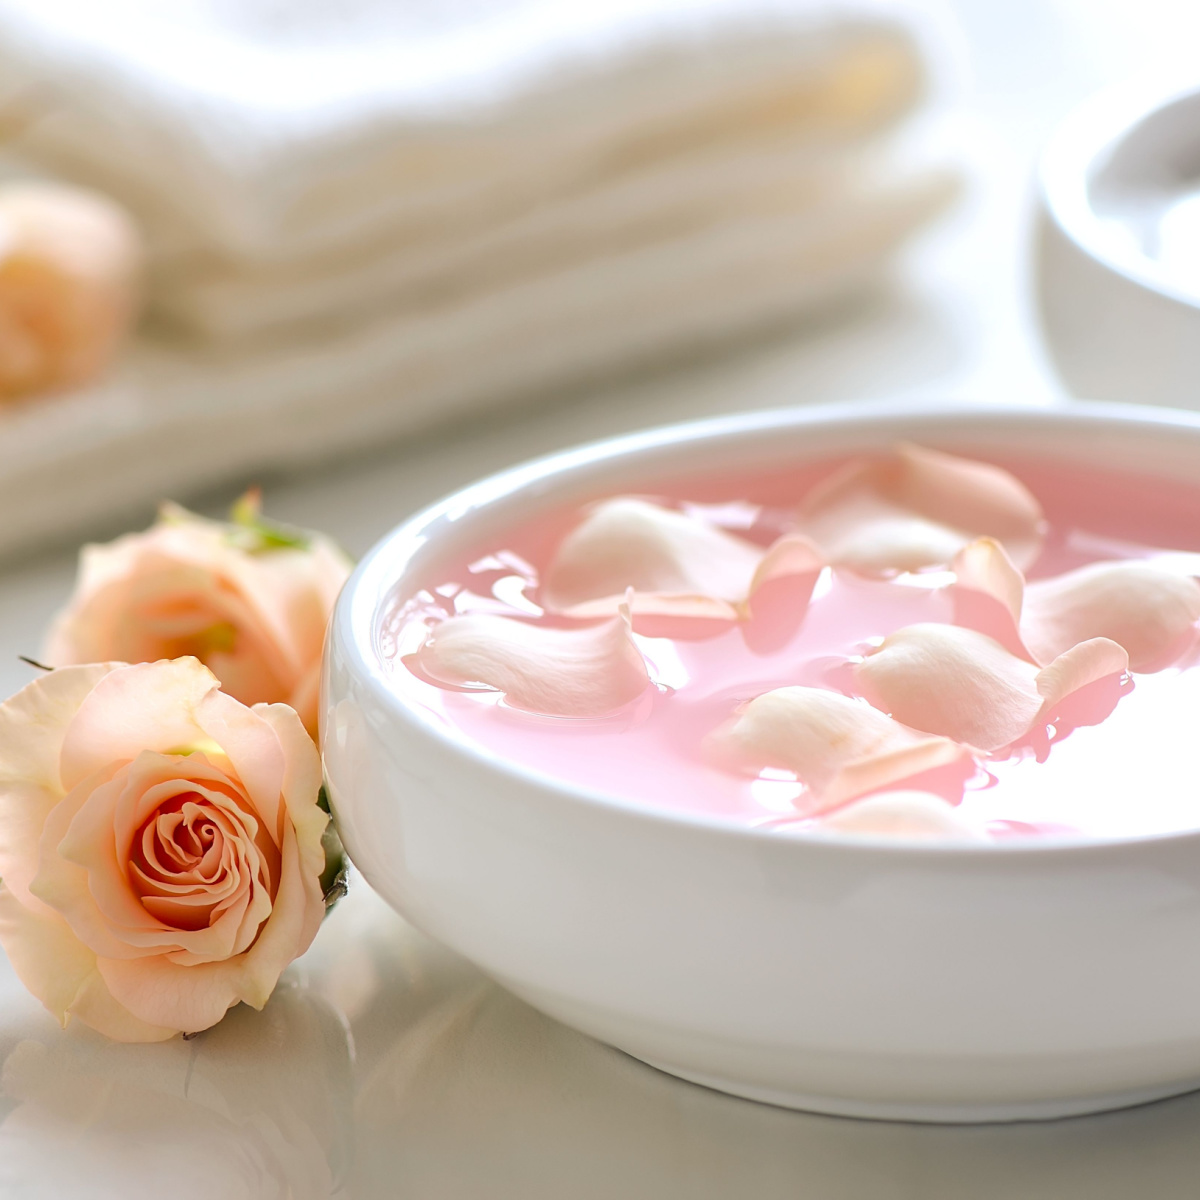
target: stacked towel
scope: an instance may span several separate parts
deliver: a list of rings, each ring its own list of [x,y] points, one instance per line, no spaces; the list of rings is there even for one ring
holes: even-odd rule
[[[170,477],[173,491],[270,463],[312,457],[791,316],[861,284],[953,191],[950,175],[888,150],[923,89],[920,55],[902,26],[794,0],[613,0],[587,5],[538,0],[105,0],[0,0],[0,125],[7,118],[10,148],[36,170],[94,186],[123,201],[140,220],[150,242],[150,318],[148,341],[131,365],[121,404],[137,408],[139,444],[235,420],[236,443]]]

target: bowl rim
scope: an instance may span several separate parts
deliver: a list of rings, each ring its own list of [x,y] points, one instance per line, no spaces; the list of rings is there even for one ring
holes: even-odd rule
[[[1056,128],[1040,154],[1036,173],[1044,207],[1062,234],[1082,252],[1130,283],[1167,298],[1190,309],[1200,309],[1200,290],[1192,291],[1179,284],[1152,258],[1105,235],[1105,224],[1089,202],[1090,180],[1100,160],[1135,128],[1156,113],[1190,100],[1200,106],[1200,77],[1194,69],[1186,73],[1142,74],[1096,93],[1073,109]]]
[[[576,804],[663,826],[750,840],[756,844],[827,850],[858,857],[902,853],[910,858],[980,857],[1018,859],[1033,855],[1106,856],[1123,848],[1200,842],[1200,817],[1195,828],[1101,838],[1078,834],[1043,834],[1035,837],[972,841],[949,838],[908,839],[799,830],[782,834],[775,828],[737,824],[717,815],[656,807],[600,789],[592,789],[500,756],[409,703],[389,683],[389,675],[375,649],[379,610],[386,595],[397,586],[414,554],[429,542],[427,528],[447,519],[452,521],[539,483],[566,478],[581,468],[681,444],[720,440],[723,436],[835,426],[861,426],[889,420],[935,421],[944,418],[967,424],[1011,420],[1015,423],[1068,422],[1084,427],[1117,429],[1132,426],[1154,431],[1188,429],[1200,437],[1200,413],[1138,404],[1071,400],[1052,402],[990,402],[899,398],[853,403],[837,402],[749,412],[671,424],[601,439],[545,454],[484,477],[419,510],[388,532],[364,555],[342,589],[332,618],[325,652],[328,671],[329,643],[337,636],[350,671],[390,713],[444,750],[481,768]],[[328,726],[322,721],[322,744]]]

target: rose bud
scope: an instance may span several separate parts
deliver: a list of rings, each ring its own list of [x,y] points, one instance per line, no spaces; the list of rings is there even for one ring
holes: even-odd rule
[[[41,183],[17,183],[0,187],[0,397],[85,384],[104,372],[121,347],[137,314],[143,254],[140,237],[130,218],[115,203],[92,191]]]
[[[94,664],[58,669],[38,678],[0,707],[0,937],[19,978],[65,1026],[72,1017],[118,1041],[155,1041],[211,1027],[239,1001],[262,1009],[285,967],[308,947],[323,920],[326,812],[320,807],[321,770],[318,752],[293,710],[281,704],[247,707],[220,690],[216,677],[192,657],[146,664]]]
[[[284,702],[297,710],[310,734],[316,736],[320,661],[327,622],[340,588],[351,570],[350,561],[327,537],[267,524],[259,515],[257,493],[250,493],[235,506],[233,523],[210,521],[173,505],[163,505],[158,522],[149,530],[83,549],[74,596],[53,623],[43,655],[54,666],[103,661],[143,662],[192,655],[209,667],[229,694],[246,704]]]

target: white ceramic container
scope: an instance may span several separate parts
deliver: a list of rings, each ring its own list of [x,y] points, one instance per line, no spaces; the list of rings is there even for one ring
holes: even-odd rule
[[[1200,415],[1109,405],[1038,409],[866,405],[739,416],[633,436],[555,455],[476,484],[403,524],[365,557],[342,594],[331,626],[324,678],[323,752],[335,815],[349,853],[369,882],[404,915],[544,1012],[675,1075],[758,1100],[839,1114],[945,1122],[1052,1117],[1132,1104],[1200,1086],[1200,832],[1110,841],[1047,838],[977,845],[848,840],[731,827],[714,818],[657,810],[553,780],[471,744],[397,696],[379,648],[380,622],[390,599],[458,550],[503,540],[504,530],[541,510],[700,471],[739,471],[887,446],[901,437],[973,455],[1010,450],[1200,480]]]
[[[1185,81],[1163,78],[1139,79],[1091,98],[1062,124],[1046,148],[1040,164],[1036,274],[1043,329],[1050,354],[1066,386],[1078,396],[1200,408],[1200,68]]]

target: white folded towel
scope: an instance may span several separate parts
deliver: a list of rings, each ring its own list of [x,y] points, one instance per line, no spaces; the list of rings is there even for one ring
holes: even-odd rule
[[[91,492],[89,519],[136,500],[342,449],[791,316],[860,284],[951,195],[953,175],[887,152],[881,143],[921,95],[923,64],[911,38],[897,23],[798,0],[608,0],[599,5],[527,0],[172,0],[0,0],[0,65],[14,150],[34,168],[107,190],[135,211],[151,242],[151,326],[120,381],[95,393],[90,410],[69,396],[0,415],[0,499],[45,491],[31,520],[40,536],[77,521],[89,455],[105,463],[102,494]],[[24,525],[0,532],[0,547],[31,535]],[[183,438],[191,451],[172,460],[161,452]]]

